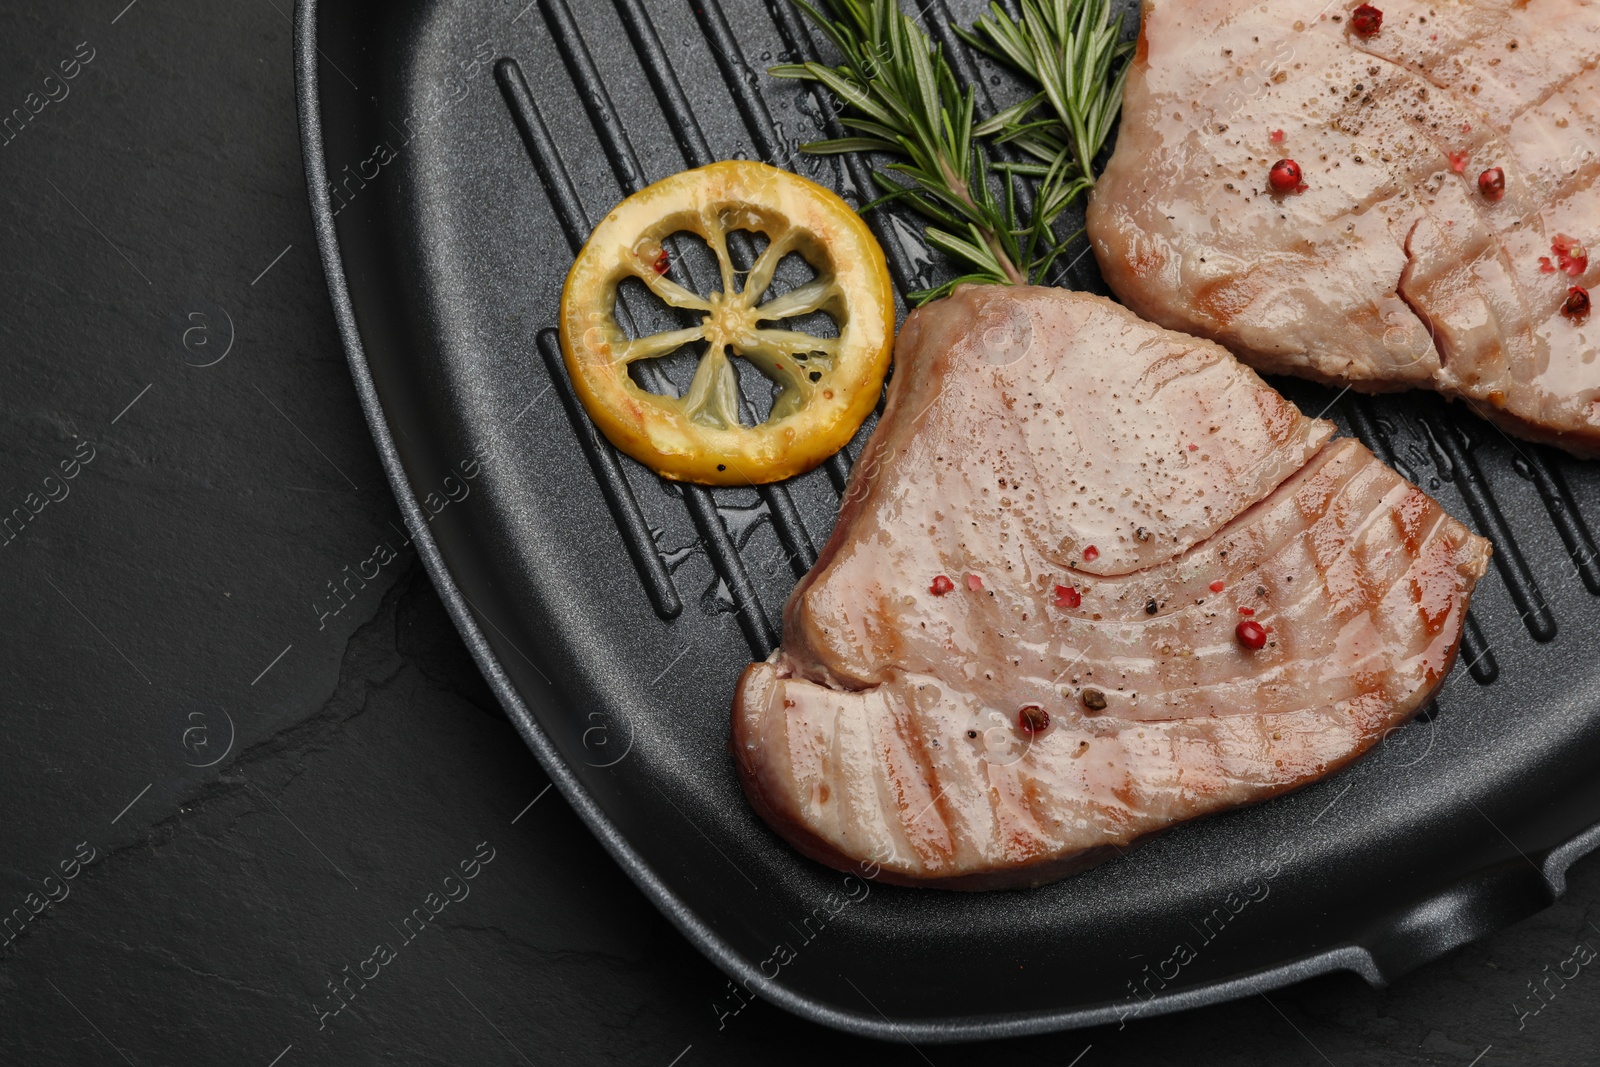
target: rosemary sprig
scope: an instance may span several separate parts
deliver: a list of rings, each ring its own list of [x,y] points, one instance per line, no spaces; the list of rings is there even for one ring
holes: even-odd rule
[[[960,86],[942,50],[891,0],[831,0],[832,19],[805,0],[792,0],[837,47],[843,62],[833,67],[816,62],[771,67],[772,76],[818,81],[850,109],[839,120],[853,136],[802,145],[811,153],[884,152],[900,158],[873,175],[885,194],[861,211],[892,201],[906,203],[934,224],[926,229],[926,240],[968,268],[969,272],[939,287],[910,294],[918,304],[941,296],[963,281],[1024,285],[1040,279],[1064,246],[1051,227],[1071,198],[1060,193],[1069,167],[1058,162],[1028,169],[1041,180],[1041,191],[1027,220],[1017,217],[1015,174],[994,174],[1009,165],[992,163],[977,135],[974,89]]]
[[[970,31],[956,26],[956,31],[968,44],[1019,71],[1039,86],[1040,92],[983,122],[974,131],[977,136],[996,135],[999,143],[1011,143],[1038,161],[1032,172],[1040,173],[1067,157],[1074,165],[1069,184],[1077,187],[1072,194],[1094,185],[1093,161],[1105,144],[1120,109],[1132,42],[1122,41],[1122,15],[1113,16],[1112,0],[1021,0],[1022,19],[1018,21],[992,0],[989,14],[981,17]],[[1048,103],[1050,114],[1036,118],[1040,104]]]

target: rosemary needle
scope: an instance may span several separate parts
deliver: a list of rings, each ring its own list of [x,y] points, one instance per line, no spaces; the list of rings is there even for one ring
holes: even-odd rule
[[[811,153],[882,152],[898,158],[873,174],[885,195],[861,211],[892,201],[905,202],[930,222],[925,239],[965,267],[968,272],[938,287],[909,294],[919,304],[943,295],[962,282],[1026,284],[1040,280],[1064,247],[1051,226],[1072,198],[1061,195],[1074,168],[1065,160],[1043,167],[1030,164],[994,164],[978,135],[974,90],[960,86],[943,51],[891,0],[832,0],[832,19],[805,0],[792,0],[826,35],[842,56],[837,67],[815,62],[774,66],[772,76],[816,81],[834,93],[847,109],[839,119],[852,136],[802,145]],[[1019,219],[1016,202],[1017,167],[1040,179],[1041,192],[1028,219]]]
[[[1092,162],[1103,147],[1119,112],[1132,42],[1122,40],[1122,15],[1113,16],[1112,0],[1021,0],[1022,19],[1016,21],[995,1],[970,31],[957,27],[956,32],[971,46],[1016,69],[1040,88],[1037,94],[981,123],[975,132],[980,136],[999,135],[997,141],[1012,144],[1037,160],[1033,173],[1041,173],[1065,158],[1074,165],[1073,179],[1086,189],[1094,184]],[[1034,117],[1041,105],[1049,103],[1048,117]]]

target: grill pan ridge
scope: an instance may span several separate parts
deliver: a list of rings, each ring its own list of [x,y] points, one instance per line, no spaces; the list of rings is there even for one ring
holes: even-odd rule
[[[1178,828],[1116,862],[1037,892],[968,895],[895,889],[820,868],[790,851],[747,809],[725,752],[733,678],[778,643],[782,600],[827,538],[855,454],[876,420],[823,468],[755,491],[667,484],[615,451],[586,419],[567,378],[553,324],[565,265],[609,206],[656,178],[721,158],[756,157],[821,180],[858,205],[876,195],[865,160],[803,157],[798,142],[840,133],[822,92],[765,77],[770,63],[821,56],[813,35],[788,0],[300,1],[295,18],[301,124],[315,225],[345,350],[385,468],[419,552],[464,638],[519,731],[562,792],[641,889],[748,994],[856,1034],[922,1040],[966,1040],[1076,1027],[1212,1003],[1344,968],[1378,984],[1545,906],[1564,890],[1566,866],[1600,842],[1600,662],[1584,646],[1600,612],[1600,562],[1585,514],[1600,511],[1600,478],[1591,465],[1518,441],[1432,396],[1370,398],[1276,380],[1307,413],[1329,416],[1495,543],[1495,567],[1481,585],[1463,636],[1461,662],[1434,705],[1351,768],[1283,799]],[[976,18],[980,4],[934,0],[922,15],[986,110],[1015,90],[1005,73],[957,48],[948,22]],[[870,213],[900,293],[938,281],[942,268],[916,242],[916,223],[890,210]],[[1201,945],[1179,976],[1153,987],[1128,956],[1166,953],[1181,939]],[[1091,256],[1071,251],[1056,283],[1105,293]],[[473,459],[471,494],[441,510],[434,489]],[[1246,883],[1266,892],[1214,930],[1217,905]],[[671,257],[684,285],[700,280],[691,249]],[[658,310],[625,299],[618,316],[644,322]],[[714,1011],[738,1004],[729,990],[707,989]],[[375,142],[390,146],[389,159],[370,177]],[[650,368],[647,384],[665,390],[671,369]]]

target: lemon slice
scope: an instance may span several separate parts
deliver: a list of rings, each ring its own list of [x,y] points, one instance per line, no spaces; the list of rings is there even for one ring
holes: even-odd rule
[[[744,485],[776,481],[811,469],[844,446],[876,404],[891,356],[894,316],[892,290],[882,250],[861,218],[838,195],[800,176],[758,162],[727,161],[684,172],[651,185],[625,200],[596,227],[568,273],[561,304],[561,335],[564,358],[582,404],[613,445],[666,478],[709,484]],[[617,320],[618,287],[632,277],[681,315],[683,327],[631,339]],[[720,290],[701,295],[669,278],[670,256],[663,242],[685,231],[704,239],[720,266]],[[673,354],[688,345],[703,350],[697,370],[682,396],[661,395],[640,387],[629,373],[630,364]],[[742,421],[735,359],[741,359],[776,386],[770,414],[755,426]],[[762,234],[769,242],[739,284],[728,250],[729,234],[741,230]],[[781,260],[791,252],[800,255],[817,275],[812,280],[763,302]],[[838,336],[826,337],[793,329],[785,321],[821,311],[837,323]]]

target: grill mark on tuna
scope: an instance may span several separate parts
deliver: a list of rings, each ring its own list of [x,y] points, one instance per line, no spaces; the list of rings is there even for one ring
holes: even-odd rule
[[[1446,92],[1459,101],[1470,102],[1470,94],[1463,96],[1458,92],[1458,83],[1442,79],[1436,72],[1453,58],[1487,51],[1482,37],[1457,36],[1451,39],[1455,48],[1438,50],[1435,62],[1424,65],[1419,61],[1409,67],[1398,59],[1375,50],[1374,42],[1365,42],[1358,38],[1347,37],[1346,41],[1354,52],[1383,62],[1391,67],[1414,75],[1428,82],[1430,86]],[[1508,116],[1514,120],[1566,91],[1571,85],[1600,64],[1600,53],[1579,59],[1579,65],[1566,75],[1548,83],[1530,100],[1524,102]],[[1488,122],[1493,120],[1486,109],[1472,105]],[[1432,26],[1447,25],[1447,21],[1436,18]]]
[[[1521,315],[1521,334],[1529,349],[1522,354],[1524,361],[1531,360],[1536,344],[1531,305],[1505,241],[1504,226],[1496,226],[1482,203],[1469,197],[1464,201],[1478,223],[1478,229],[1489,236],[1505,277],[1513,287]],[[1441,235],[1448,239],[1453,228],[1447,224],[1454,220],[1442,218],[1432,208],[1434,202],[1422,203],[1419,197],[1418,208],[1421,214],[1408,234],[1405,249],[1409,266],[1414,258],[1410,243],[1424,218],[1430,220]],[[1540,221],[1540,213],[1535,210],[1526,213],[1508,228]],[[1445,143],[1423,131],[1443,158],[1449,156]],[[1466,248],[1458,243],[1451,250],[1458,253],[1458,268],[1467,266],[1465,259]],[[1492,293],[1475,283],[1475,288],[1484,294],[1485,303],[1492,307]],[[1396,281],[1396,291],[1400,292],[1405,273]],[[1402,297],[1415,311],[1415,306],[1402,292]],[[1440,341],[1436,332],[1432,334],[1437,349]],[[1506,157],[1511,157],[1510,145],[1505,145]],[[1441,366],[1445,364],[1444,353],[1441,347]]]
[[[897,707],[890,721],[903,753],[912,769],[916,770],[915,781],[922,789],[909,797],[902,797],[908,802],[901,808],[902,818],[909,812],[912,821],[906,825],[907,836],[916,844],[920,843],[919,853],[930,867],[935,867],[947,862],[952,854],[951,840],[954,836],[951,821],[938,806],[944,791],[935,777],[934,763],[928,742],[918,725],[913,706],[908,702],[905,706]],[[930,821],[939,829],[937,835],[924,830],[913,835],[913,825],[919,826]]]
[[[1431,69],[1410,68],[1387,56],[1363,48],[1353,41],[1351,48],[1389,68],[1398,83],[1405,78],[1421,79],[1446,96],[1447,103],[1463,113],[1471,113],[1482,127],[1493,131],[1500,153],[1482,153],[1485,158],[1517,159],[1503,129],[1496,127],[1488,113],[1459,93],[1455,85],[1433,78]],[[1442,369],[1452,360],[1447,332],[1442,339],[1432,316],[1421,310],[1406,286],[1409,269],[1416,260],[1410,243],[1423,219],[1431,220],[1442,237],[1449,238],[1452,220],[1441,218],[1431,208],[1437,197],[1426,198],[1418,194],[1413,209],[1420,213],[1408,232],[1404,247],[1407,259],[1406,267],[1396,281],[1394,290],[1428,329]],[[1481,230],[1489,235],[1507,279],[1515,289],[1520,312],[1520,331],[1530,348],[1536,345],[1531,307],[1505,242],[1502,227],[1497,227],[1482,205],[1467,197],[1467,208],[1474,213]],[[1393,192],[1361,205],[1356,212],[1370,211],[1381,204],[1401,199],[1406,184],[1417,186],[1442,167],[1429,166],[1420,154],[1409,173],[1392,181]],[[1438,123],[1430,124],[1402,109],[1397,109],[1416,136],[1422,137],[1435,150],[1439,162],[1448,162],[1451,152],[1448,144],[1436,134]],[[1531,210],[1512,222],[1512,228],[1540,220],[1540,211]],[[1483,293],[1486,305],[1492,307],[1489,291],[1476,283],[1473,287]],[[1568,84],[1593,68],[1586,67],[1574,72]],[[1457,268],[1465,268],[1468,262],[1460,255],[1456,256]],[[1556,95],[1554,91],[1528,107],[1537,106]],[[1534,171],[1517,160],[1517,170],[1529,173]],[[1456,244],[1450,250],[1461,254],[1465,249]]]
[[[1600,67],[1600,58],[1591,58],[1586,63],[1570,73],[1566,78],[1552,85],[1535,99],[1526,102],[1512,114],[1513,120],[1520,119],[1536,108],[1542,107],[1558,96],[1565,95],[1568,89]]]

